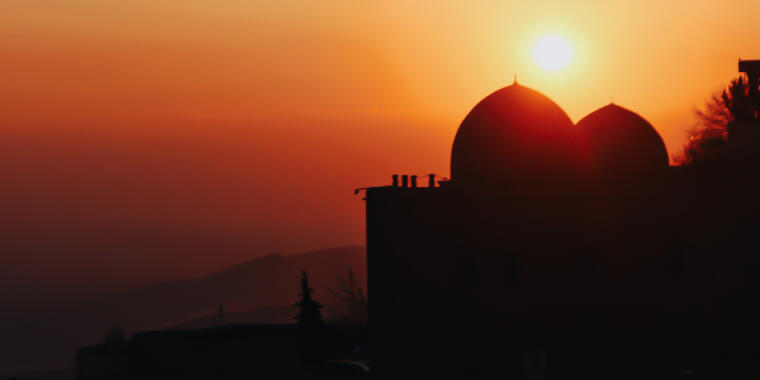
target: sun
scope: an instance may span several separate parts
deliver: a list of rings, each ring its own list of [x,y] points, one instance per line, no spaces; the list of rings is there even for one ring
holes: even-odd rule
[[[533,47],[533,57],[536,63],[543,69],[550,72],[557,71],[566,67],[569,63],[572,57],[572,49],[569,43],[562,37],[554,35],[545,36],[538,40]]]

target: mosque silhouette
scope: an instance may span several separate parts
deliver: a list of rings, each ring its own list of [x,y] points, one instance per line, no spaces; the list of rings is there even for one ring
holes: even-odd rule
[[[711,167],[671,167],[665,145],[654,127],[638,114],[612,103],[587,115],[575,125],[558,105],[538,92],[516,82],[485,97],[464,118],[453,142],[450,181],[429,176],[427,186],[417,186],[417,176],[394,175],[392,185],[367,188],[366,209],[371,360],[373,376],[389,379],[403,374],[424,379],[439,376],[534,378],[569,378],[572,374],[592,378],[651,378],[652,373],[669,375],[745,373],[758,349],[751,348],[756,331],[758,276],[756,217],[759,209],[754,174],[746,164],[723,164]]]

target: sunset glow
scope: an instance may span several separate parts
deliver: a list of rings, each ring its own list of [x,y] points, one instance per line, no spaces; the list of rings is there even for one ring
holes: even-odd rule
[[[288,2],[141,0],[114,2],[8,0],[0,2],[0,77],[0,141],[3,145],[2,172],[6,245],[21,247],[0,259],[0,265],[15,277],[73,284],[95,276],[120,284],[137,282],[135,272],[148,279],[166,271],[179,275],[201,273],[249,258],[253,250],[243,249],[203,256],[184,249],[227,241],[256,248],[256,253],[290,252],[364,241],[363,206],[351,189],[388,182],[392,173],[448,176],[453,137],[463,118],[481,98],[511,83],[516,72],[520,83],[542,93],[560,105],[574,123],[610,101],[636,111],[655,127],[672,154],[679,154],[694,123],[694,109],[737,74],[736,59],[759,57],[758,1],[597,1],[481,2],[447,1],[433,6],[424,2]],[[127,246],[141,235],[162,236],[167,241],[147,248]],[[60,247],[61,235],[84,244]],[[112,237],[106,242],[85,239],[88,233]],[[538,43],[548,36],[557,36],[562,42]],[[111,245],[130,254],[108,254]],[[60,249],[75,252],[76,257],[57,254]]]

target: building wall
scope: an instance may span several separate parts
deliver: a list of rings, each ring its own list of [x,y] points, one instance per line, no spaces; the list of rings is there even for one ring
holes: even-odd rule
[[[432,369],[420,363],[433,361],[452,364],[436,368],[440,372],[463,371],[490,357],[515,359],[513,370],[518,374],[523,353],[565,338],[614,337],[632,341],[647,336],[715,334],[724,326],[725,314],[738,313],[744,301],[735,297],[736,290],[754,286],[747,268],[757,268],[756,258],[742,253],[741,245],[748,237],[734,221],[730,230],[720,223],[745,217],[742,208],[760,210],[754,197],[747,193],[737,199],[704,202],[726,181],[702,178],[718,174],[687,174],[675,170],[667,177],[575,191],[559,189],[553,193],[467,191],[453,187],[423,188],[378,187],[369,189],[366,196],[370,318],[373,373],[381,378],[415,367],[421,376]],[[704,181],[710,185],[700,187],[696,181]]]

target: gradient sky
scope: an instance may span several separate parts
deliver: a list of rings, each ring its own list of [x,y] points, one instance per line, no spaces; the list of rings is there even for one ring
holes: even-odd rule
[[[284,253],[364,242],[363,204],[352,188],[385,184],[393,173],[448,175],[449,151],[458,124],[480,99],[518,77],[519,82],[551,96],[575,121],[612,100],[641,114],[659,130],[672,156],[678,154],[694,121],[693,110],[736,75],[737,58],[760,58],[760,1],[503,1],[481,2],[342,1],[162,0],[1,0],[0,5],[0,186],[0,277],[24,289],[82,287],[116,288],[159,279],[200,274],[274,250]],[[531,59],[531,45],[546,33],[565,36],[576,54],[568,69],[544,73]]]

